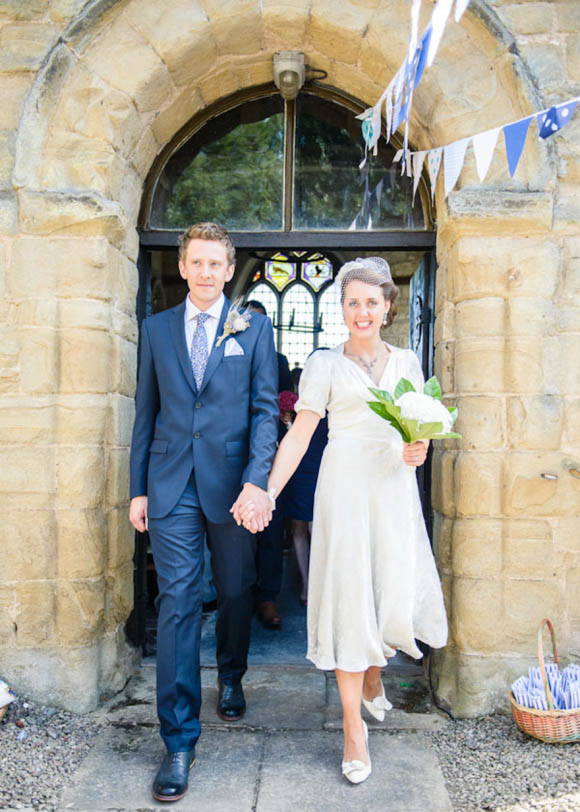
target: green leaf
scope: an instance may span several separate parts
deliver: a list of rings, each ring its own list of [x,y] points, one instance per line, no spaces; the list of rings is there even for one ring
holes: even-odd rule
[[[422,423],[416,436],[414,436],[414,440],[426,439],[430,439],[437,435],[440,435],[443,430],[443,426],[441,422]]]
[[[424,394],[428,395],[438,400],[441,400],[442,396],[441,388],[438,380],[436,376],[433,376],[427,380],[424,386]]]
[[[388,421],[401,435],[405,442],[409,442],[409,434],[404,422],[400,417],[400,408],[388,402],[381,402],[371,401],[367,403],[373,411],[382,418]]]
[[[393,397],[388,391],[376,389],[369,387],[369,391],[379,400],[382,402],[394,403]]]
[[[416,391],[414,387],[411,382],[404,378],[401,378],[397,384],[394,393],[394,399],[395,401],[405,393],[408,392],[414,392]]]
[[[458,411],[457,407],[449,407],[448,410],[452,418],[452,425],[454,424],[457,419],[458,415]]]
[[[437,435],[438,436],[431,438],[434,439],[438,439],[436,440],[443,439],[461,439],[462,435],[458,433],[454,432],[449,432],[449,433]]]

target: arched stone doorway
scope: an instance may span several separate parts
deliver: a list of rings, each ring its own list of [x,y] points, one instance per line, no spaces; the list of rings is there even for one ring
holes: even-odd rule
[[[94,706],[101,694],[122,684],[134,663],[121,631],[131,606],[132,534],[126,518],[128,452],[136,365],[137,222],[143,184],[155,158],[181,127],[202,109],[233,92],[270,82],[272,52],[290,47],[306,51],[310,64],[327,72],[327,85],[372,104],[402,61],[407,46],[408,6],[403,0],[380,9],[370,0],[355,5],[297,0],[291,5],[179,0],[161,4],[138,0],[115,4],[93,0],[69,23],[48,50],[29,95],[18,130],[12,186],[2,203],[10,238],[10,290],[16,307],[5,322],[18,330],[18,360],[7,386],[17,398],[13,413],[28,410],[36,427],[5,458],[21,473],[7,484],[7,524],[15,529],[13,538],[33,539],[30,568],[19,574],[16,550],[5,590],[8,622],[3,630],[4,676],[35,696],[79,710]],[[577,335],[536,337],[544,302],[558,288],[560,257],[575,258],[573,217],[553,203],[558,187],[555,146],[529,143],[515,180],[507,181],[498,152],[484,189],[477,183],[472,159],[466,162],[459,190],[445,202],[438,191],[438,283],[435,370],[462,412],[463,445],[438,451],[435,468],[436,547],[451,618],[451,638],[437,665],[440,691],[460,713],[477,713],[497,705],[511,677],[534,652],[534,640],[523,620],[533,626],[539,606],[563,627],[564,654],[577,632],[572,608],[575,558],[562,558],[553,574],[527,556],[522,571],[515,560],[523,538],[532,539],[542,562],[546,545],[561,544],[561,527],[573,520],[577,494],[573,479],[539,480],[545,468],[563,469],[559,428],[542,445],[534,435],[534,420],[564,408],[563,393],[578,393],[578,385],[561,360],[577,349]],[[532,75],[501,18],[482,0],[474,0],[460,25],[452,29],[416,95],[411,125],[417,148],[430,148],[497,122],[510,121],[534,109],[544,78]],[[504,424],[508,420],[526,453],[514,450]],[[518,429],[517,415],[523,407],[530,416]],[[577,436],[570,435],[570,453],[578,450]]]

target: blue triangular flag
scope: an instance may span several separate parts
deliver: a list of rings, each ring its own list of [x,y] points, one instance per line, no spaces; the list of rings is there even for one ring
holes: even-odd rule
[[[431,26],[429,25],[422,37],[419,46],[418,46],[421,50],[416,70],[414,81],[414,87],[417,87],[422,77],[426,63],[431,33]]]
[[[539,137],[545,139],[559,131],[564,126],[569,122],[579,101],[575,100],[551,108],[547,113],[539,114],[538,119]]]
[[[506,151],[510,175],[513,177],[519,162],[532,116],[525,119],[503,127]]]

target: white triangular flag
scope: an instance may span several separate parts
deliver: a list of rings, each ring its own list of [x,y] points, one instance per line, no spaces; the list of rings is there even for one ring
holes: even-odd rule
[[[416,193],[421,176],[422,169],[426,153],[426,151],[419,151],[413,153],[412,159],[413,163],[413,204],[415,197]]]
[[[487,174],[493,155],[501,127],[499,127],[474,135],[472,139],[478,175],[481,183],[483,182]]]
[[[402,157],[403,153],[403,149],[399,149],[395,154],[395,155],[393,159],[393,163],[400,161]]]
[[[448,18],[452,8],[453,0],[438,0],[437,4],[434,9],[431,20],[431,24],[432,28],[427,57],[427,67],[431,66],[433,62],[440,44]]]
[[[455,185],[461,172],[463,166],[467,145],[470,138],[463,138],[444,147],[444,194],[446,198]]]
[[[431,191],[432,201],[434,197],[436,184],[441,162],[442,154],[442,148],[439,147],[432,150],[428,151],[427,163],[431,187]]]
[[[455,13],[455,21],[458,23],[466,9],[469,4],[470,0],[456,0]]]

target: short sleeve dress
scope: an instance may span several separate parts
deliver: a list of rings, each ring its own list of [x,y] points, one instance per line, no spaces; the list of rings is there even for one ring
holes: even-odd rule
[[[403,441],[397,431],[369,408],[371,378],[353,361],[344,355],[344,343],[331,350],[318,351],[309,358],[302,374],[296,412],[308,408],[323,417],[328,411],[329,439],[323,455],[315,494],[308,592],[308,657],[319,668],[362,672],[370,666],[383,666],[397,648],[416,658],[423,656],[415,640],[420,640],[435,648],[446,645],[447,623],[439,579],[423,519],[414,469],[402,462]],[[422,389],[423,373],[414,352],[388,345],[391,353],[378,387],[392,392],[401,377],[409,379],[417,389]]]

